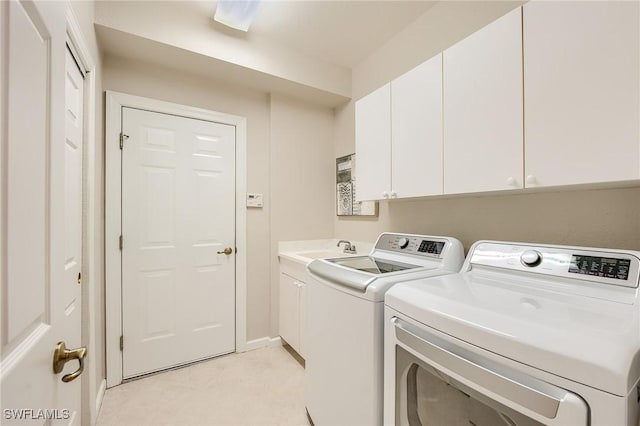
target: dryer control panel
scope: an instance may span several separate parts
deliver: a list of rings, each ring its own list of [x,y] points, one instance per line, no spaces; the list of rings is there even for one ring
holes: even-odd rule
[[[481,265],[506,269],[524,271],[560,277],[577,279],[599,283],[630,287],[638,287],[640,280],[640,252],[560,246],[536,246],[525,244],[490,242],[477,242],[472,248],[470,254],[470,265]]]
[[[384,233],[378,239],[375,245],[376,249],[422,256],[429,257],[440,258],[446,250],[449,242],[446,238],[440,237],[406,234]]]

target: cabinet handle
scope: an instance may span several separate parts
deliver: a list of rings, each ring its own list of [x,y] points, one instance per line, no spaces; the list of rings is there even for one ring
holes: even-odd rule
[[[508,177],[506,181],[507,186],[514,187],[518,187],[516,179],[513,177]]]
[[[528,185],[532,185],[534,186],[538,184],[536,176],[532,174],[526,176],[526,184]]]
[[[383,194],[383,198],[388,199],[389,197],[389,193],[387,191],[383,191],[382,196]]]
[[[391,198],[395,199],[396,197],[397,199],[397,193],[394,191],[392,191],[390,197]]]

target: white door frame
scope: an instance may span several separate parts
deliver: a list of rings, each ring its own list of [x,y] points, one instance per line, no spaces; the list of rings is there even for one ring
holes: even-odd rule
[[[122,321],[121,252],[119,246],[119,238],[121,231],[121,153],[119,142],[122,117],[121,112],[122,107],[128,107],[231,125],[236,127],[236,245],[237,249],[236,258],[235,340],[236,352],[246,351],[246,270],[247,248],[246,221],[246,118],[238,116],[147,98],[110,91],[106,91],[106,128],[105,142],[106,146],[105,233],[105,263],[106,340],[107,388],[123,383],[122,354],[120,350],[120,337],[122,333]]]
[[[82,267],[83,284],[82,289],[82,320],[81,328],[82,344],[88,348],[88,353],[85,370],[81,377],[82,395],[82,413],[81,424],[95,425],[106,386],[104,378],[98,376],[96,365],[96,355],[97,351],[95,331],[96,322],[95,301],[101,280],[98,274],[100,261],[96,255],[96,223],[100,221],[96,191],[99,180],[96,159],[96,65],[71,4],[67,4],[66,21],[67,42],[71,44],[74,57],[85,71],[83,109],[84,113],[82,195],[84,204],[83,215],[82,246],[83,246]]]

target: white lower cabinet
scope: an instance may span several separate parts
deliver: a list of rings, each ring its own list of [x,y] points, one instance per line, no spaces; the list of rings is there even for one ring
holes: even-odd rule
[[[305,283],[300,283],[303,284],[299,288],[299,296],[298,300],[299,308],[299,348],[298,352],[304,359],[306,356],[306,317],[306,313],[307,287]]]
[[[306,323],[306,283],[282,272],[280,274],[280,293],[279,328],[281,338],[295,350],[300,356],[304,358],[304,342]]]

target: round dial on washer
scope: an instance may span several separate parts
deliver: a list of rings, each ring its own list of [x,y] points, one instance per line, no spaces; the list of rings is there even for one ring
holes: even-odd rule
[[[401,238],[400,239],[398,242],[399,246],[401,249],[405,249],[409,244],[409,239],[405,237]]]
[[[522,254],[520,259],[522,263],[526,266],[532,267],[536,266],[541,263],[542,259],[541,253],[535,250],[527,250]]]

